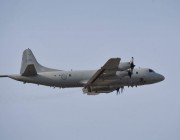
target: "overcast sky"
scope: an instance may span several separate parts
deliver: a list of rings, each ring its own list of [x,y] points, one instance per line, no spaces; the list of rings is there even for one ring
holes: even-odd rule
[[[6,78],[0,79],[0,140],[67,140],[125,140],[180,140],[180,95],[179,90],[180,78],[179,74],[180,70],[180,0],[0,0],[0,74],[12,74],[19,73],[23,51],[27,48],[31,49],[39,62],[43,65],[54,68],[67,70],[74,69],[99,69],[110,57],[121,57],[123,61],[128,61],[134,55],[136,67],[148,67],[165,76],[165,81],[152,85],[135,88],[125,88],[125,92],[118,96],[114,93],[89,96],[83,94],[81,88],[63,89],[53,89],[49,87],[25,84]]]

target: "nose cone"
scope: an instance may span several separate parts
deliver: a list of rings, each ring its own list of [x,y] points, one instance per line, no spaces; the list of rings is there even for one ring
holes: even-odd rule
[[[162,81],[166,79],[165,78],[163,75],[159,74],[158,79],[160,83]]]

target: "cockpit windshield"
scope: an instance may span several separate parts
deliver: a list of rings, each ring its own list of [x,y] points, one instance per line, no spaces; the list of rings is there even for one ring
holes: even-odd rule
[[[151,69],[149,69],[149,72],[155,72]]]

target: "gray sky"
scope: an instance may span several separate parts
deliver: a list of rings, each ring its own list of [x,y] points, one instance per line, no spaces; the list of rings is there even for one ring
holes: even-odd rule
[[[25,85],[10,79],[0,79],[0,139],[5,140],[47,140],[51,139],[56,140],[62,139],[69,140],[108,140],[110,139],[117,140],[121,139],[126,140],[138,139],[136,140],[170,140],[180,140],[180,96],[179,92],[180,50],[180,1],[175,0],[93,0],[34,0],[0,0],[0,74],[10,74],[19,73],[20,69],[22,53],[26,48],[30,48],[34,53],[38,61],[42,64],[49,67],[67,70],[72,69],[98,69],[111,57],[120,57],[125,61],[129,61],[133,55],[135,58],[136,67],[149,67],[162,74],[166,77],[165,81],[154,85],[126,89],[122,95],[118,96],[114,93],[108,94],[102,94],[98,96],[87,96],[82,94],[81,88],[67,89],[54,89],[47,87],[28,84]]]

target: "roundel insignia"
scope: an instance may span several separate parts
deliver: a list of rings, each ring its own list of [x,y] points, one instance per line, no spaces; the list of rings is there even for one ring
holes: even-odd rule
[[[62,73],[61,77],[64,81],[65,80],[67,79],[67,75],[63,74]]]

